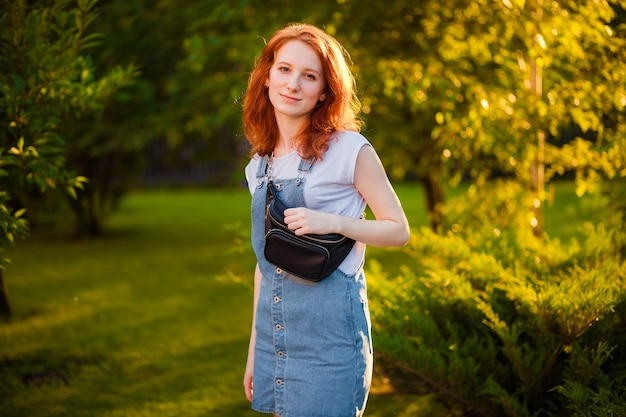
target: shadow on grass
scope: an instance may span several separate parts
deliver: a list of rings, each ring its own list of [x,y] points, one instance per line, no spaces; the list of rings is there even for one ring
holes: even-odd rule
[[[104,416],[108,417],[137,416],[218,416],[241,417],[262,415],[251,410],[240,385],[243,367],[239,353],[247,341],[240,338],[186,347],[182,343],[169,352],[164,352],[157,346],[153,349],[148,345],[138,346],[138,351],[133,354],[125,352],[121,357],[110,351],[108,355],[96,354],[69,354],[56,350],[42,350],[35,353],[0,361],[3,384],[0,414],[5,417],[30,416]],[[366,413],[367,417],[408,417],[432,415],[442,416],[448,415],[432,396],[424,394],[425,390],[380,363],[375,380],[376,387],[371,394]]]
[[[58,350],[42,350],[34,353],[1,360],[2,386],[0,390],[0,413],[3,417],[24,416],[191,416],[217,415],[236,416],[252,415],[239,383],[243,374],[243,363],[240,353],[247,340],[226,338],[212,343],[199,342],[186,344],[180,341],[169,351],[163,351],[161,347],[143,343],[133,352],[127,350],[120,355],[116,351],[105,354],[69,354]]]
[[[14,382],[19,381],[26,387],[35,387],[47,385],[63,385],[68,386],[71,380],[75,375],[80,374],[82,368],[86,366],[96,366],[104,361],[104,357],[100,355],[86,356],[56,356],[56,352],[39,352],[38,354],[25,356],[20,358],[6,359],[0,360],[0,371],[3,375],[3,379],[12,379]]]

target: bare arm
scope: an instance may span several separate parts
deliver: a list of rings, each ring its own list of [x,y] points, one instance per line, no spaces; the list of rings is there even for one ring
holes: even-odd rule
[[[298,235],[313,233],[321,234],[328,233],[339,233],[356,240],[372,246],[402,246],[408,241],[410,233],[408,222],[400,202],[388,179],[379,157],[371,146],[363,146],[360,151],[357,160],[355,172],[355,186],[365,200],[375,216],[375,220],[355,219],[335,214],[319,212],[301,207],[285,210],[285,221],[292,230]]]
[[[253,389],[253,378],[254,356],[254,351],[256,340],[256,332],[255,328],[256,320],[256,312],[259,296],[260,288],[260,284],[262,277],[258,264],[255,266],[254,279],[253,314],[250,339],[246,366],[243,383],[246,397],[248,401],[252,401]]]

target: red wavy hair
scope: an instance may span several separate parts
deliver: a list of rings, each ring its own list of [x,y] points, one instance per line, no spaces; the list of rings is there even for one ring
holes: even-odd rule
[[[356,83],[348,64],[350,58],[347,52],[335,38],[315,26],[297,23],[288,25],[276,32],[263,49],[249,78],[243,104],[243,124],[246,137],[251,146],[251,154],[267,155],[272,152],[277,142],[279,133],[273,106],[270,101],[265,83],[278,51],[287,41],[298,40],[305,42],[315,50],[321,61],[324,74],[326,98],[313,109],[308,122],[293,139],[301,157],[306,159],[310,158],[321,159],[328,148],[328,141],[334,132],[349,130],[360,131],[363,122],[357,117],[361,109],[359,100],[356,94]]]

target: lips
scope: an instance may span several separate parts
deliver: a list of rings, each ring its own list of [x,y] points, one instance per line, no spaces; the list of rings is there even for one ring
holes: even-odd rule
[[[290,102],[298,102],[302,99],[300,99],[290,96],[282,94],[281,95],[281,96],[285,101]]]

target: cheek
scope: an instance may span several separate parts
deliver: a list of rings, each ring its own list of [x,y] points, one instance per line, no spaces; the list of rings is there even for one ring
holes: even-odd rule
[[[316,84],[312,85],[308,85],[306,89],[308,93],[308,95],[318,98],[324,95],[324,88]]]

